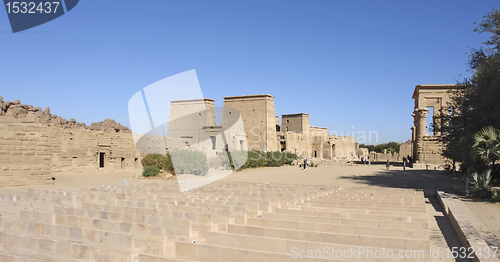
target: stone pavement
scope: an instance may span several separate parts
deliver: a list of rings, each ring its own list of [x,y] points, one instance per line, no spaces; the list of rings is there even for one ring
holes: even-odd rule
[[[166,184],[148,184],[124,186],[105,186],[90,188],[77,188],[5,190],[0,192],[0,261],[114,261],[120,262],[199,261],[412,261],[450,261],[443,251],[447,244],[428,210],[433,206],[424,197],[423,191],[411,189],[298,185],[221,181],[182,194],[174,183]],[[439,258],[431,258],[431,252],[440,247]],[[316,258],[299,258],[310,254]],[[401,250],[406,257],[401,258]]]

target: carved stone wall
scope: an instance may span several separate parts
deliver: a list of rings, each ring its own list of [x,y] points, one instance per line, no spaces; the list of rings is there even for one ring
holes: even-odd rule
[[[19,100],[11,102],[5,101],[0,96],[0,186],[15,186],[51,184],[53,174],[57,172],[76,170],[122,169],[141,168],[141,154],[136,150],[130,130],[110,119],[88,126],[73,119],[68,121],[59,116],[51,114],[48,107],[43,111],[38,107],[22,104]]]
[[[276,120],[273,96],[266,94],[262,95],[250,95],[242,96],[224,97],[224,107],[233,108],[239,111],[244,125],[245,132],[247,135],[247,148],[250,150],[265,151],[277,151],[281,149],[277,138],[276,125]]]

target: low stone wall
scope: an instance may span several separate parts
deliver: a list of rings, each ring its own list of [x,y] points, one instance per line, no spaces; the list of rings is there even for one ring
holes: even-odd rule
[[[397,162],[402,161],[402,157],[404,157],[399,155],[401,154],[395,153],[377,153],[373,151],[369,153],[369,160],[372,161],[385,161],[389,160],[391,162]]]
[[[0,186],[46,185],[52,183],[52,173],[64,171],[79,171],[141,168],[141,154],[136,150],[132,135],[129,129],[109,119],[87,126],[74,120],[66,120],[51,114],[49,107],[44,111],[32,106],[22,105],[20,101],[6,102],[0,96]]]

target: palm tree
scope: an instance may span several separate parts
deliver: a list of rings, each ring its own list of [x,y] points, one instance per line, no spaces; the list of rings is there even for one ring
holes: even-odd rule
[[[500,158],[500,130],[497,129],[491,126],[488,126],[483,128],[478,132],[474,136],[474,143],[472,149],[472,155],[474,159],[480,158],[482,160],[486,163],[491,163],[493,168],[495,161]]]

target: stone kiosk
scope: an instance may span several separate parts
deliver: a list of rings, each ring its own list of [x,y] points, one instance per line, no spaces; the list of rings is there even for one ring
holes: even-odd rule
[[[450,102],[450,92],[451,88],[456,88],[456,85],[416,85],[412,98],[415,100],[415,107],[412,115],[414,119],[414,126],[411,127],[412,133],[412,139],[411,139],[413,159],[418,163],[435,164],[441,164],[445,162],[441,155],[441,151],[443,146],[441,140],[442,131],[441,128],[441,114],[448,114],[448,105]],[[428,135],[426,131],[428,127],[426,125],[426,120],[432,109],[433,135]]]

